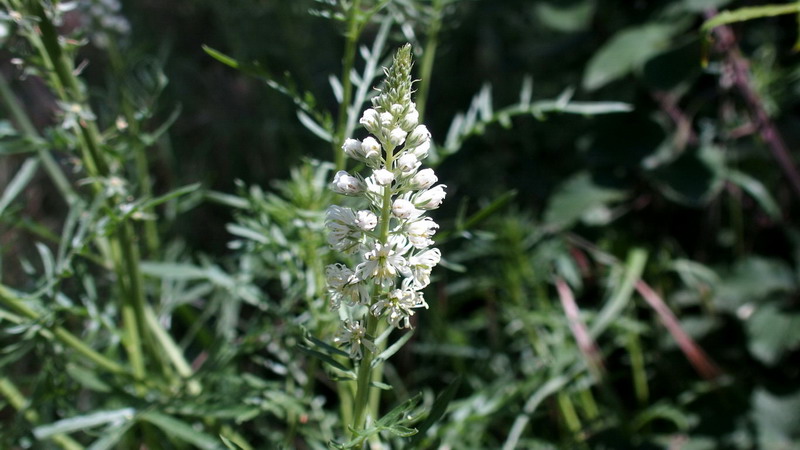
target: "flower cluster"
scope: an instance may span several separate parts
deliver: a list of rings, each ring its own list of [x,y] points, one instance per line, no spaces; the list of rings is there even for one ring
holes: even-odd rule
[[[445,186],[437,183],[437,177],[432,169],[420,169],[421,161],[427,157],[430,146],[430,134],[424,125],[419,124],[419,114],[411,97],[412,89],[410,44],[398,50],[379,95],[372,100],[373,107],[364,112],[360,122],[371,135],[362,140],[346,139],[342,148],[347,156],[364,164],[369,172],[366,177],[340,170],[335,176],[330,188],[336,193],[365,200],[363,210],[332,205],[327,212],[326,224],[330,231],[328,242],[334,250],[357,256],[359,262],[352,268],[339,264],[328,265],[326,272],[332,309],[338,309],[343,302],[351,306],[364,305],[363,311],[377,318],[384,318],[395,328],[408,328],[415,309],[428,307],[421,290],[429,284],[432,268],[439,263],[441,256],[439,249],[431,248],[432,238],[439,226],[429,217],[424,217],[425,212],[439,207],[445,196]],[[352,358],[361,358],[361,345],[370,350],[374,347],[364,326],[365,320],[346,321],[336,343],[350,343]]]

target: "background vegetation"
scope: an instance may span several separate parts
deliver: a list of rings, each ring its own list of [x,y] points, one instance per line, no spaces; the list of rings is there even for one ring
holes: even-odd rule
[[[384,423],[383,441],[394,448],[794,448],[800,441],[800,233],[797,227],[800,174],[795,163],[800,137],[797,3],[714,0],[612,1],[435,0],[357,1],[173,0],[116,3],[108,0],[71,2],[54,29],[47,29],[48,3],[7,0],[0,21],[3,118],[0,122],[0,262],[0,447],[5,448],[240,448],[318,448],[347,440],[341,425],[335,349],[326,349],[335,322],[326,308],[323,264],[331,260],[322,224],[342,124],[338,88],[348,54],[354,55],[355,87],[379,85],[362,74],[370,62],[383,67],[396,46],[411,41],[416,53],[417,98],[436,145],[435,165],[449,197],[434,217],[443,226],[436,238],[444,258],[426,295],[432,308],[418,315],[413,338],[385,364],[383,412],[401,404],[402,417]],[[723,23],[703,24],[720,10],[736,11]]]

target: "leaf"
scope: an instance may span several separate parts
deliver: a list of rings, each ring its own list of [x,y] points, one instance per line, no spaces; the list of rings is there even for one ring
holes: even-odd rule
[[[722,276],[722,280],[716,291],[715,300],[715,305],[722,310],[734,313],[742,306],[748,304],[757,305],[772,295],[793,292],[798,286],[791,268],[781,260],[753,256],[737,261],[733,268]]]
[[[696,151],[687,151],[670,164],[649,172],[651,178],[664,196],[678,203],[693,207],[703,207],[716,196],[723,186],[724,160],[720,150],[714,147],[706,147]]]
[[[588,172],[578,172],[560,185],[552,196],[544,215],[544,220],[547,225],[562,229],[569,228],[592,211],[603,207],[608,203],[621,200],[626,196],[625,192],[617,189],[603,187],[595,184]]]
[[[382,363],[388,359],[398,351],[414,334],[414,330],[412,330],[407,332],[402,336],[394,343],[385,350],[375,357],[371,363],[371,367],[373,368]]]
[[[307,114],[299,109],[297,112],[297,116],[301,123],[310,131],[315,135],[323,140],[327,142],[333,142],[333,136],[331,131],[326,129],[321,125],[319,124]]]
[[[751,413],[753,420],[756,424],[758,431],[759,448],[770,449],[785,449],[796,448],[798,434],[800,434],[800,392],[796,391],[788,395],[779,396],[769,392],[763,388],[759,387],[753,393],[751,397],[752,407]]]
[[[201,183],[195,183],[178,188],[158,197],[148,200],[141,204],[140,209],[150,209],[173,199],[190,193],[195,191],[201,187]]]
[[[57,434],[66,434],[110,423],[121,424],[133,420],[136,411],[132,408],[124,408],[122,409],[107,411],[100,411],[57,421],[51,424],[36,427],[33,431],[34,435],[39,439],[44,439]]]
[[[617,33],[594,54],[587,65],[582,84],[584,88],[590,91],[595,90],[611,82],[624,76],[637,69],[649,59],[667,47],[672,36],[676,31],[676,27],[671,24],[649,24],[640,26],[628,28]]]
[[[349,369],[334,359],[329,355],[308,347],[299,344],[296,348],[302,352],[308,355],[319,359],[324,362],[341,371],[347,374],[352,375],[354,380],[356,378],[355,374]]]
[[[133,422],[127,422],[119,425],[113,425],[103,430],[100,438],[92,443],[86,450],[110,450],[116,448],[120,440],[133,425]]]
[[[748,348],[751,354],[766,365],[773,366],[778,363],[787,352],[797,349],[800,344],[800,314],[783,311],[773,304],[756,307],[752,315],[747,318],[745,324],[748,335]]]
[[[709,32],[716,27],[733,23],[746,21],[759,18],[772,17],[782,15],[800,13],[800,2],[788,3],[790,4],[769,5],[753,7],[745,7],[734,10],[723,11],[710,19],[703,23],[700,29],[704,32]]]
[[[431,428],[446,412],[449,405],[459,388],[463,379],[460,374],[454,381],[448,384],[447,388],[439,394],[434,402],[428,415],[422,423],[417,425],[418,434],[409,442],[409,448],[417,448],[421,442],[427,430]]]
[[[183,107],[179,105],[174,109],[170,115],[157,129],[150,133],[142,134],[140,138],[144,145],[149,147],[156,143],[169,129],[179,117]]]
[[[0,198],[0,215],[2,215],[4,211],[9,205],[22,191],[32,179],[35,174],[39,164],[39,159],[35,157],[31,157],[24,162],[17,173],[8,185]]]
[[[636,282],[641,278],[647,259],[647,252],[640,248],[634,248],[629,253],[624,268],[625,272],[622,278],[611,297],[605,304],[594,320],[590,329],[590,335],[594,339],[601,335],[605,329],[618,318],[628,303],[635,287]]]
[[[221,448],[218,440],[214,437],[193,427],[188,423],[169,415],[163,414],[159,412],[152,411],[141,414],[139,418],[154,425],[159,428],[166,434],[174,437],[203,449],[216,449]]]
[[[725,179],[741,188],[756,200],[761,207],[774,221],[781,221],[781,213],[777,203],[769,192],[760,181],[742,172],[735,170],[727,170]]]
[[[146,262],[140,263],[140,269],[143,274],[164,279],[190,280],[195,279],[205,279],[209,278],[207,269],[188,264],[176,263]]]
[[[538,19],[546,26],[561,32],[577,32],[586,29],[590,22],[595,9],[595,2],[590,0],[584,0],[577,2],[568,2],[555,4],[544,2],[537,2],[534,9]]]
[[[268,238],[262,233],[252,229],[236,224],[228,223],[230,224],[226,224],[226,230],[233,235],[237,236],[263,244],[269,243]]]

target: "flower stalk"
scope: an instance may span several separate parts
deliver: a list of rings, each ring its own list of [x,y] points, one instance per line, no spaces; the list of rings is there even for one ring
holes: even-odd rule
[[[337,172],[330,189],[337,193],[366,201],[366,209],[357,210],[349,207],[334,205],[328,209],[326,223],[330,231],[328,242],[333,249],[358,259],[354,269],[342,264],[329,265],[326,270],[332,309],[337,310],[345,303],[343,327],[334,342],[349,346],[351,359],[359,360],[352,422],[348,424],[353,437],[367,426],[370,404],[371,382],[381,378],[381,364],[373,366],[373,361],[383,346],[374,342],[384,318],[386,324],[398,329],[411,328],[411,319],[417,308],[428,308],[421,291],[429,284],[431,270],[440,260],[440,250],[430,247],[438,225],[424,214],[440,205],[445,196],[444,185],[435,185],[437,178],[431,169],[420,170],[421,162],[427,155],[430,145],[430,134],[424,125],[419,124],[419,113],[411,97],[412,90],[411,69],[411,46],[407,44],[396,52],[392,66],[386,70],[386,80],[379,95],[372,100],[372,106],[363,113],[360,122],[371,135],[362,140],[346,139],[342,146],[343,154],[364,164],[371,173],[366,177],[341,170]]]

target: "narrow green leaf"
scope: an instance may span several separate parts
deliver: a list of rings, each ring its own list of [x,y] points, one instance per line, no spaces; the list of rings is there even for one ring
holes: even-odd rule
[[[143,143],[148,147],[154,144],[165,134],[178,118],[183,108],[179,105],[174,109],[170,115],[157,129],[150,133],[144,134],[140,137]]]
[[[117,445],[126,432],[133,426],[133,422],[127,422],[120,425],[115,425],[108,427],[102,431],[100,438],[92,443],[86,450],[109,450],[117,448]]]
[[[729,170],[726,174],[727,180],[743,189],[758,202],[761,207],[774,221],[781,221],[781,213],[777,203],[769,192],[760,181],[742,172],[734,170]]]
[[[701,31],[708,32],[716,27],[733,23],[746,21],[759,18],[772,17],[782,15],[800,13],[800,3],[795,2],[787,4],[769,5],[750,7],[745,7],[734,10],[723,11],[702,24]]]
[[[371,364],[373,368],[382,363],[388,359],[398,351],[414,334],[414,330],[412,329],[399,338],[398,340],[374,358]]]
[[[388,385],[388,384],[376,381],[375,382],[374,380],[370,382],[370,385],[374,387],[379,389],[388,391],[393,389],[392,386]]]
[[[158,278],[169,279],[189,280],[194,279],[208,279],[208,271],[204,268],[198,267],[194,265],[179,263],[143,262],[139,266],[143,274]]]
[[[166,434],[196,446],[202,449],[216,449],[221,448],[219,441],[214,437],[204,432],[198,430],[188,423],[169,415],[158,412],[152,411],[141,414],[139,418],[154,425],[159,428]]]
[[[133,420],[136,411],[132,408],[124,408],[124,409],[105,411],[100,411],[57,421],[51,424],[39,426],[33,429],[33,434],[39,439],[44,439],[57,434],[66,434],[110,423],[123,423]]]
[[[590,334],[593,339],[598,337],[611,323],[619,317],[630,299],[634,289],[635,283],[640,279],[647,260],[647,252],[639,248],[634,248],[629,254],[625,266],[625,270],[623,278],[612,296],[602,309],[594,321],[590,330]]]
[[[155,198],[145,201],[140,207],[140,209],[150,209],[154,207],[164,203],[175,198],[188,194],[195,191],[201,187],[201,183],[194,183],[174,190],[170,192]]]
[[[298,345],[297,348],[302,352],[308,355],[319,359],[324,362],[341,371],[349,374],[353,372],[352,371],[334,359],[329,355],[308,347],[302,345]],[[352,376],[355,376],[354,372]]]
[[[246,239],[255,241],[262,244],[267,244],[269,241],[266,236],[262,233],[243,226],[236,224],[230,223],[226,225],[226,230],[233,235],[241,237]]]
[[[409,448],[417,448],[424,436],[427,430],[431,428],[446,412],[449,405],[458,390],[463,378],[460,374],[453,382],[449,383],[448,387],[438,395],[431,408],[430,412],[426,418],[421,424],[417,425],[418,434],[413,438],[409,444]]]
[[[349,353],[348,353],[317,338],[312,335],[306,330],[304,334],[304,338],[308,341],[312,343],[316,346],[323,348],[325,350],[330,354],[338,355],[344,357],[349,357]]]
[[[24,189],[32,179],[35,174],[39,164],[39,159],[35,157],[31,157],[24,162],[17,173],[8,185],[0,198],[0,216],[9,205]]]

